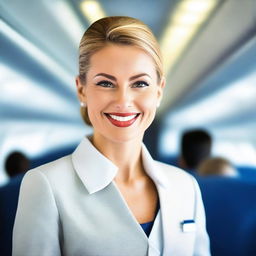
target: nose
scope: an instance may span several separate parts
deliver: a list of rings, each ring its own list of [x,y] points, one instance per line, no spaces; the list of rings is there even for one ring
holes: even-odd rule
[[[132,107],[133,101],[133,96],[129,89],[125,88],[119,88],[116,92],[115,103],[115,107],[119,110],[126,109],[130,107]]]

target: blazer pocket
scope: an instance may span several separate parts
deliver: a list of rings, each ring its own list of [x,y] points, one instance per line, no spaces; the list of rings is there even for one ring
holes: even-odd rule
[[[183,220],[181,223],[181,229],[183,233],[192,233],[196,231],[196,225],[194,220],[192,219],[188,220]]]

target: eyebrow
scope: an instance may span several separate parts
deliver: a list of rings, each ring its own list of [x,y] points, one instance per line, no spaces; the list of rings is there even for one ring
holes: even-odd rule
[[[111,80],[116,81],[118,80],[113,76],[105,73],[98,73],[98,74],[94,76],[94,78],[99,76],[103,76]],[[146,73],[141,73],[137,75],[135,75],[129,78],[129,81],[131,81],[138,78],[142,76],[148,76],[150,78],[152,77]]]

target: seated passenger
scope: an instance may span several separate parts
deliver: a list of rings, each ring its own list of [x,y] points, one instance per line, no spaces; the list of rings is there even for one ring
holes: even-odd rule
[[[30,163],[28,158],[22,153],[18,151],[13,151],[15,152],[10,153],[6,159],[5,165],[5,169],[8,176],[11,178],[15,176],[20,174],[24,174],[29,168]]]
[[[191,130],[187,131],[182,134],[181,143],[181,150],[179,161],[179,167],[186,170],[192,174],[196,174],[196,170],[201,161],[202,161],[207,158],[210,157],[212,144],[212,139],[210,135],[207,131],[200,129],[196,130]]]
[[[202,176],[209,176],[214,175],[232,177],[236,177],[238,176],[238,172],[231,163],[227,159],[220,157],[213,157],[215,158],[210,158],[205,160],[199,165],[198,170],[198,174]]]

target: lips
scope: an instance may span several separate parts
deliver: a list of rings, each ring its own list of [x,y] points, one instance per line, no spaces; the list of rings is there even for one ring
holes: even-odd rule
[[[114,125],[118,127],[128,127],[132,125],[136,120],[140,114],[141,113],[105,113],[106,116],[110,122]]]

